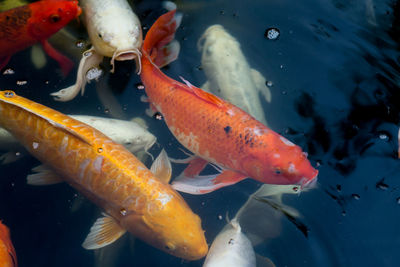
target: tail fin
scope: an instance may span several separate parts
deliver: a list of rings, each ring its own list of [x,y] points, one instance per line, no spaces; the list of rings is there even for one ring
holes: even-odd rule
[[[176,41],[173,42],[176,30],[179,26],[182,18],[181,14],[176,14],[176,9],[175,9],[159,17],[147,33],[142,48],[143,56],[146,56],[154,63],[159,67],[161,67],[167,64],[176,59],[179,53],[179,43]]]

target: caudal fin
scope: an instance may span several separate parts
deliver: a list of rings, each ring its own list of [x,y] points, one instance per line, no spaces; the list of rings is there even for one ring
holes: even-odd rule
[[[175,33],[180,24],[182,18],[182,14],[176,14],[176,9],[175,9],[159,17],[147,33],[142,48],[143,56],[147,57],[155,64],[159,67],[161,67],[171,62],[176,59],[179,53],[179,49],[180,47],[178,42],[174,40]]]

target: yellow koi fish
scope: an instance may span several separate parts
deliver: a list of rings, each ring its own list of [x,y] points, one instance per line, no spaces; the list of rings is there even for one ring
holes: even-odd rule
[[[0,125],[13,134],[24,146],[27,150],[55,173],[41,171],[41,175],[35,174],[28,176],[28,184],[50,184],[56,181],[56,175],[61,178],[103,209],[107,215],[97,220],[83,244],[86,249],[95,249],[108,245],[116,240],[127,231],[151,245],[175,256],[190,260],[200,259],[206,255],[208,248],[201,225],[200,218],[192,212],[184,200],[167,182],[170,178],[171,172],[167,154],[163,151],[153,164],[151,171],[120,144],[114,142],[96,129],[54,110],[16,95],[13,91],[0,91]]]

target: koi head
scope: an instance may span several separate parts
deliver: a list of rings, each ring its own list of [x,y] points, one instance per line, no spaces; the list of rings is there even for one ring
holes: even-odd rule
[[[94,17],[87,16],[86,21],[87,26],[90,39],[97,52],[104,56],[111,57],[112,73],[114,69],[114,61],[135,60],[138,71],[140,73],[141,64],[140,60],[141,56],[140,50],[143,42],[142,31],[140,21],[130,8],[121,8],[118,13],[110,11],[106,9]]]
[[[49,1],[39,1],[34,3],[30,5],[32,14],[29,20],[29,31],[33,37],[39,40],[45,40],[65,26],[73,19],[81,14],[81,9],[78,5],[78,1],[47,0]]]
[[[291,142],[283,137],[275,133],[273,133],[269,141],[269,149],[259,148],[251,150],[248,154],[242,161],[242,167],[249,176],[261,182],[271,184],[278,184],[282,185],[287,184],[294,185],[296,184],[302,187],[308,186],[314,183],[318,174],[317,170],[313,168],[307,158],[306,153],[302,152],[301,148]]]
[[[169,191],[168,195],[160,192],[155,193],[155,198],[153,202],[147,204],[146,210],[145,214],[139,216],[135,214],[125,216],[121,221],[121,225],[133,234],[149,244],[171,255],[188,260],[197,260],[202,258],[208,253],[208,246],[205,239],[204,232],[201,227],[201,221],[199,217],[191,211],[180,195],[174,191]]]

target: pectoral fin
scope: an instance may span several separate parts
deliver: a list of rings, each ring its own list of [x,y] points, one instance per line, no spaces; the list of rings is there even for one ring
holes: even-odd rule
[[[172,186],[175,190],[187,193],[196,195],[209,193],[214,191],[220,188],[234,184],[248,177],[242,174],[229,170],[225,170],[218,174],[190,177],[185,176],[184,172],[179,176],[172,182]]]
[[[50,44],[46,39],[45,41],[41,41],[41,45],[42,45],[45,52],[52,58],[57,61],[61,69],[64,76],[67,76],[68,74],[72,69],[74,65],[74,63],[69,58],[62,54],[50,45]]]
[[[104,214],[105,216],[97,219],[93,226],[91,227],[90,232],[86,238],[82,245],[86,249],[96,249],[107,246],[115,241],[123,235],[127,231],[121,227],[115,220],[115,219],[109,216]]]
[[[171,178],[172,170],[171,164],[167,155],[167,154],[164,149],[163,149],[153,163],[150,170],[157,178],[164,182],[168,184]]]
[[[32,167],[32,172],[35,172],[34,173],[27,176],[27,183],[30,185],[40,186],[41,185],[50,185],[60,183],[64,181],[53,171],[46,166],[44,165],[40,165],[33,168]]]
[[[270,90],[266,85],[266,80],[264,76],[258,71],[254,69],[251,69],[251,75],[256,86],[256,87],[261,93],[264,97],[267,102],[270,103],[271,101],[271,94]]]

